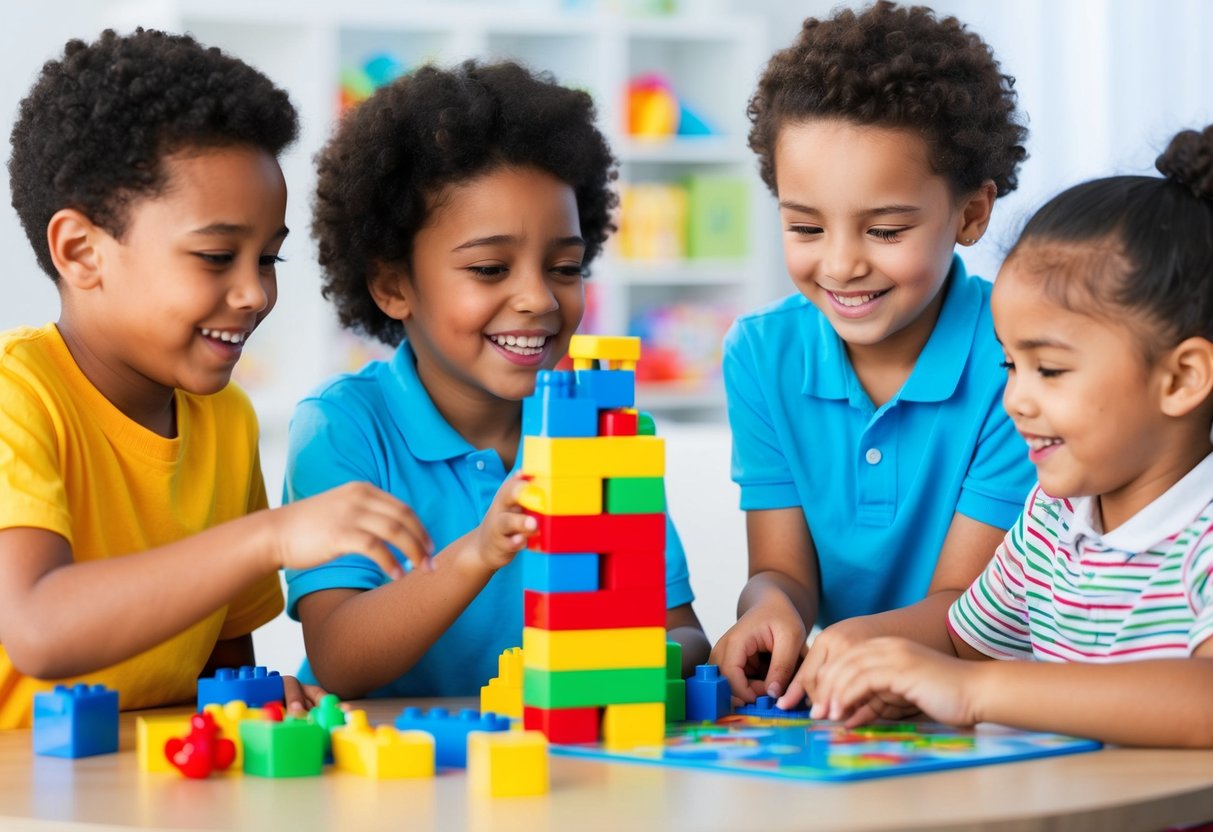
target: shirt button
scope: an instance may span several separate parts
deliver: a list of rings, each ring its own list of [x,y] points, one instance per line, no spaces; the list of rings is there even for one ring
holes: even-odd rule
[[[882,458],[882,454],[880,450],[876,448],[869,448],[865,454],[865,459],[869,464],[874,465],[878,464]]]
[[[475,466],[479,471],[483,471],[485,468],[485,462],[482,460],[476,460]]]

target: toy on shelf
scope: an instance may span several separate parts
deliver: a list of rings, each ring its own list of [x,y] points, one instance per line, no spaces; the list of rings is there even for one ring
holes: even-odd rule
[[[660,743],[664,732],[666,692],[665,580],[664,441],[652,435],[638,435],[641,419],[632,408],[640,342],[637,338],[576,335],[568,347],[573,369],[540,373],[535,395],[524,401],[525,430],[521,468],[530,481],[521,503],[538,522],[524,557],[523,722],[526,729],[539,731],[553,742],[594,742],[601,736],[612,749]],[[565,429],[576,413],[577,431]],[[584,436],[584,424],[593,424],[594,434]]]
[[[213,772],[227,770],[236,759],[236,744],[230,739],[224,737],[222,729],[216,724],[214,715],[210,712],[194,713],[189,719],[190,732],[184,737],[170,737],[165,744],[164,753],[170,764],[187,777],[193,779],[205,779]]]
[[[646,138],[681,136],[702,136],[713,135],[717,132],[705,118],[678,96],[671,81],[661,73],[646,73],[630,78],[625,91],[626,101],[627,131],[629,135]]]
[[[660,383],[676,382],[690,386],[705,386],[720,379],[722,341],[737,312],[736,305],[727,302],[681,301],[641,307],[633,315],[628,325],[629,334],[641,338],[646,350],[646,360],[637,369],[637,382]]]
[[[232,701],[240,701],[251,707],[260,707],[272,702],[282,702],[284,698],[284,685],[278,671],[270,671],[262,666],[243,666],[239,668],[218,668],[213,677],[199,678],[197,686],[197,711],[202,712],[208,704],[225,704]]]
[[[389,83],[409,71],[394,54],[379,51],[368,56],[360,66],[355,68],[347,67],[340,71],[339,112],[344,113],[371,96],[376,89]]]
[[[71,687],[56,685],[53,691],[35,694],[33,705],[33,745],[35,754],[71,758],[77,758],[118,752],[119,693],[100,685],[77,684]]]

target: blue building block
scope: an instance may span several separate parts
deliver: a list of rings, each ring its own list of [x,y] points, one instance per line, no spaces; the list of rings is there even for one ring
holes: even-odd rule
[[[599,555],[594,553],[570,553],[550,554],[528,550],[522,550],[523,589],[546,593],[561,592],[590,592],[599,590]]]
[[[574,370],[578,396],[593,401],[597,409],[611,409],[634,406],[635,394],[635,372],[630,370],[609,370],[593,369],[591,370]]]
[[[783,710],[775,706],[776,698],[769,696],[759,696],[754,704],[738,706],[734,709],[734,713],[751,716],[775,719],[809,719],[810,710],[802,699],[803,708]]]
[[[57,684],[52,692],[36,694],[34,698],[33,741],[35,754],[71,758],[76,758],[118,752],[118,723],[119,701],[118,692],[101,685],[90,686],[78,683],[72,688]]]
[[[284,698],[284,685],[278,671],[269,671],[263,666],[243,666],[238,669],[218,668],[213,677],[199,678],[197,688],[197,709],[200,713],[208,704],[224,704],[236,700],[242,701],[250,708],[258,708],[270,702],[282,702]]]
[[[598,407],[593,399],[579,394],[573,371],[554,371],[542,370],[537,373],[535,393],[523,400],[522,434],[552,437],[595,437],[598,431],[597,414]]]
[[[419,730],[431,734],[435,741],[435,763],[439,766],[467,768],[467,735],[473,731],[497,732],[510,730],[510,718],[487,712],[483,714],[473,709],[462,709],[456,717],[444,708],[433,708],[424,713],[417,707],[406,707],[394,723],[397,730]]]
[[[730,689],[727,681],[719,672],[719,667],[711,664],[696,665],[695,675],[686,680],[686,705],[685,716],[686,720],[696,722],[706,721],[713,722],[730,713]]]

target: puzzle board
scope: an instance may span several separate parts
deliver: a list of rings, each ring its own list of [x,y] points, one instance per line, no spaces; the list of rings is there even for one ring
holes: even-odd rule
[[[612,751],[600,745],[551,745],[553,754],[682,767],[809,781],[852,781],[1014,761],[1097,750],[1102,746],[1098,742],[1058,735],[1025,732],[994,725],[982,725],[969,732],[934,723],[893,723],[848,730],[836,723],[806,719],[771,718],[733,714],[714,723],[668,725],[665,746]]]

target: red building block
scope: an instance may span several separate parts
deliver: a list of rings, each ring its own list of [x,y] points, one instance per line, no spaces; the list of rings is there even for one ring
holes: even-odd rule
[[[635,409],[622,408],[624,409],[603,410],[598,412],[598,436],[636,436],[638,429],[638,413]]]
[[[537,521],[537,530],[530,536],[527,546],[533,550],[551,553],[578,552],[607,553],[626,550],[665,550],[665,538],[666,518],[664,514],[614,514],[550,516],[527,511]]]
[[[616,551],[599,557],[599,576],[598,589],[605,590],[648,589],[664,587],[666,583],[664,549],[658,550],[638,550]]]
[[[548,709],[533,707],[523,707],[523,727],[528,730],[539,730],[548,738],[549,742],[569,744],[580,743],[591,743],[599,741],[600,709],[595,707],[556,709]]]
[[[627,589],[585,592],[547,594],[526,590],[524,594],[524,626],[553,630],[575,630],[659,626],[665,626],[666,611],[664,582],[660,587],[645,589]]]
[[[189,779],[204,779],[215,771],[223,771],[231,766],[236,756],[235,743],[230,739],[222,737],[222,732],[211,713],[194,713],[190,718],[190,731],[187,736],[170,738],[165,744],[165,754],[170,763]]]

